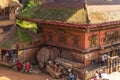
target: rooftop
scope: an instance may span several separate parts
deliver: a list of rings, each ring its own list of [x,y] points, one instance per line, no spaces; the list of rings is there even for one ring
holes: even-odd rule
[[[104,28],[109,26],[118,27],[120,26],[113,26],[115,25],[119,25],[120,23],[120,21],[115,21],[107,22],[96,24],[82,24],[70,23],[57,21],[45,20],[39,19],[27,18],[23,18],[18,16],[17,19],[22,20],[29,21],[35,23],[43,24],[56,25],[64,27],[69,27],[73,28],[71,27],[75,28],[86,29],[99,28],[97,27],[101,28],[105,27]]]
[[[41,6],[35,7],[26,11],[19,15],[20,16],[24,18],[31,18],[36,19],[49,20],[55,22],[53,21],[58,21],[63,22],[77,24],[88,24],[109,22],[120,21],[120,16],[117,14],[120,14],[120,0],[42,0],[42,4]]]
[[[51,9],[56,8],[79,8],[84,7],[84,0],[49,0],[45,1],[47,0],[42,0],[42,6],[41,4],[42,8],[48,8],[50,9],[53,8]],[[68,5],[68,3],[69,3],[69,4]]]
[[[47,8],[41,8],[44,6],[40,7],[42,6],[38,7],[34,7],[34,10],[33,8],[26,11],[19,15],[20,16],[24,18],[33,18],[45,20],[59,21],[63,22],[76,23],[84,23],[82,24],[87,23],[87,14],[84,8],[80,7],[81,8],[53,8],[53,7],[49,9]]]
[[[18,7],[22,6],[19,2],[19,0],[0,0],[0,9],[3,9],[7,7],[11,7],[15,6]]]
[[[120,0],[86,0],[87,4],[90,5],[120,5]]]

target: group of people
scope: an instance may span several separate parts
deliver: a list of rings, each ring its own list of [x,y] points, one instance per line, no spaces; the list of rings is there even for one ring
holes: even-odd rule
[[[9,62],[14,63],[16,61],[17,57],[17,52],[16,54],[15,50],[9,49],[4,50],[6,49],[2,49],[1,52],[1,61]]]
[[[30,62],[28,61],[24,61],[23,63],[21,62],[20,61],[17,56],[17,52],[16,54],[15,50],[11,49],[5,49],[7,50],[3,49],[1,51],[1,61],[6,62],[12,64],[14,70],[15,69],[18,71],[28,72],[32,72],[32,66]]]
[[[60,73],[60,78],[61,76],[62,80],[77,80],[77,76],[75,72],[72,68],[66,68],[62,66],[62,65],[57,62],[53,60],[54,61],[50,60],[47,62],[47,66],[48,64],[55,72]]]
[[[32,72],[33,67],[29,61],[24,62],[22,63],[18,60],[14,63],[16,64],[12,67],[15,67],[17,71],[30,72]]]
[[[101,54],[100,57],[100,62],[101,66],[103,66],[107,64],[107,54]]]
[[[75,73],[73,69],[69,68],[70,69],[62,70],[62,76],[61,74],[62,80],[79,80],[79,78],[78,78],[76,73]]]
[[[99,71],[101,72],[96,71],[94,78],[94,80],[109,80],[109,78],[108,74],[104,72],[101,70]]]
[[[55,72],[59,73],[61,71],[60,64],[57,63],[53,60],[54,61],[50,60],[49,59],[48,64]]]

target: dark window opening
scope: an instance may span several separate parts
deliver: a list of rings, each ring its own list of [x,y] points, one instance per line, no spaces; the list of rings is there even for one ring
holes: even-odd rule
[[[90,65],[92,65],[96,64],[96,58],[90,60]]]
[[[38,27],[37,32],[38,33],[42,33],[42,31],[43,31],[41,27]]]
[[[0,20],[4,20],[9,19],[9,8],[8,7],[4,9],[0,9]]]
[[[73,35],[73,46],[78,47],[79,47],[79,40],[80,40],[78,36],[77,35]]]
[[[0,27],[0,34],[3,34],[11,30],[12,26],[9,26],[5,27]]]

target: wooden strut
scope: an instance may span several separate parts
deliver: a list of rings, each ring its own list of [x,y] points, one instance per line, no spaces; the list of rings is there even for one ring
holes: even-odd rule
[[[119,56],[116,56],[112,57],[108,56],[108,73],[112,73],[114,71],[119,71],[119,67],[120,63],[119,64],[120,59]]]

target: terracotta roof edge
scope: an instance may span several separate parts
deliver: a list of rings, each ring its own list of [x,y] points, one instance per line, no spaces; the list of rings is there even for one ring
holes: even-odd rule
[[[85,29],[89,29],[101,27],[106,27],[112,25],[116,25],[120,24],[120,21],[113,21],[107,22],[96,24],[85,24],[71,23],[58,21],[46,20],[38,19],[26,18],[18,17],[17,15],[17,19],[20,20],[30,21],[31,22],[43,24],[57,25],[64,26],[73,27]]]

